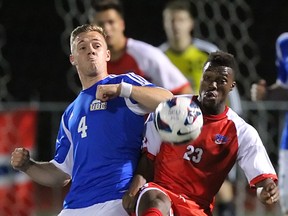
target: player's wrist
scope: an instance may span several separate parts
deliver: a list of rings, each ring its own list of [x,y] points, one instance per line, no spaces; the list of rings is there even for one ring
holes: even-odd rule
[[[123,82],[121,82],[120,87],[120,95],[118,96],[128,98],[131,96],[132,90],[132,86],[133,88],[132,84],[127,83]]]
[[[29,168],[35,164],[35,162],[30,159],[29,158],[29,162],[28,160],[21,168],[20,171],[25,172],[27,172]]]

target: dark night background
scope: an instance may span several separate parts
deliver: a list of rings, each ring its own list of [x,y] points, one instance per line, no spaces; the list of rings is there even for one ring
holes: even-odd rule
[[[65,28],[63,20],[57,13],[54,4],[56,3],[51,0],[2,0],[0,3],[0,25],[2,25],[1,33],[0,37],[6,37],[6,43],[2,45],[1,52],[3,57],[9,62],[11,79],[8,85],[8,89],[11,95],[6,101],[29,101],[33,100],[46,101],[70,101],[75,97],[75,93],[68,89],[66,75],[70,67],[69,61],[60,44],[60,37]],[[268,84],[274,83],[276,75],[274,62],[275,56],[275,51],[274,46],[277,36],[281,33],[288,30],[288,0],[264,0],[260,1],[256,0],[247,1],[251,6],[255,22],[249,31],[251,36],[251,40],[255,41],[258,47],[260,56],[260,62],[257,66],[257,73],[262,77],[268,80]],[[166,39],[164,33],[162,26],[161,10],[165,0],[124,0],[127,35],[134,38],[142,40],[157,46]]]
[[[48,110],[52,107],[44,107],[44,111],[39,109],[37,126],[36,155],[35,160],[49,161],[53,157],[55,141],[62,113],[67,104],[76,97],[76,92],[72,91],[67,81],[67,74],[72,73],[68,56],[63,47],[61,36],[66,27],[63,18],[56,12],[55,1],[61,1],[82,2],[82,0],[0,0],[0,109],[7,102],[29,102],[33,101],[48,102],[62,102],[60,108],[56,106],[54,111]],[[248,30],[251,40],[255,42],[259,53],[259,62],[256,66],[258,76],[266,79],[268,85],[274,83],[276,78],[275,57],[275,39],[283,32],[288,32],[288,0],[244,0],[251,8],[254,22]],[[160,45],[166,39],[162,25],[162,8],[167,0],[123,0],[125,12],[126,28],[126,35],[130,37],[144,41],[156,46]],[[278,130],[279,122],[273,112],[270,116],[265,116],[264,120],[272,122],[271,126],[264,128],[265,139],[272,162],[277,165],[279,131]],[[261,116],[256,112],[251,112],[251,117],[258,125],[262,126]],[[213,3],[233,2],[240,2],[236,0],[209,0]],[[54,204],[59,201],[61,207],[61,198],[57,192],[57,199],[50,202]],[[237,82],[249,82],[258,81],[249,79],[249,73],[246,79]],[[8,75],[8,83],[1,80]],[[8,95],[3,89],[3,83],[8,90]],[[7,61],[8,68],[4,67]],[[47,195],[42,198],[47,200]],[[218,41],[210,41],[216,44]]]

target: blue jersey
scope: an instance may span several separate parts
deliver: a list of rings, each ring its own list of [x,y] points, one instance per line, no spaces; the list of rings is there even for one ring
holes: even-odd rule
[[[288,161],[288,112],[286,112],[285,122],[283,127],[282,136],[280,144],[279,159],[278,163],[279,165],[279,180],[280,200],[280,204],[283,214],[287,211],[288,213],[288,169],[287,165]],[[284,88],[288,89],[288,32],[284,32],[277,38],[276,45],[276,56],[277,54],[276,64],[278,69],[277,84]]]
[[[70,209],[87,207],[98,203],[121,198],[127,189],[132,178],[140,156],[145,116],[146,112],[136,102],[129,98],[117,97],[106,102],[102,102],[95,99],[96,90],[98,85],[113,84],[124,82],[139,86],[155,86],[141,77],[132,73],[122,75],[111,75],[93,85],[89,88],[81,91],[77,98],[70,104],[63,114],[57,139],[55,156],[52,162],[59,168],[70,175],[72,179],[70,190],[64,201],[64,208]]]
[[[277,57],[276,61],[276,65],[278,70],[277,83],[283,87],[288,89],[288,32],[285,32],[279,36],[276,42],[276,55]],[[288,113],[286,113],[285,122],[284,126],[280,145],[280,149],[283,149],[288,150]]]
[[[285,32],[279,36],[276,42],[276,54],[277,58],[276,61],[276,65],[278,69],[277,83],[285,88],[288,88],[288,32]]]

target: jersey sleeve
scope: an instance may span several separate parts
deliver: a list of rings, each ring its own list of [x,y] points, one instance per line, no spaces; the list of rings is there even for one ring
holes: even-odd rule
[[[131,84],[137,86],[145,86],[156,87],[156,85],[155,84],[148,81],[144,78],[132,72],[125,74],[122,80],[123,81]]]
[[[145,129],[143,143],[142,147],[144,151],[145,151],[149,154],[151,159],[152,159],[159,153],[161,144],[162,142],[159,134],[156,129],[154,122],[154,113],[151,113],[148,118],[145,124]]]
[[[267,178],[272,178],[270,179],[276,180],[277,178],[275,170],[272,164],[265,148],[256,129],[247,123],[243,123],[241,127],[238,131],[239,147],[238,157],[237,160],[240,167],[242,168],[251,187],[255,187],[255,184]]]
[[[55,148],[55,152],[54,159],[50,161],[55,165],[55,166],[71,176],[72,176],[73,158],[73,153],[72,140],[71,133],[70,133],[65,125],[64,116],[63,114],[61,121],[61,122],[58,133]]]

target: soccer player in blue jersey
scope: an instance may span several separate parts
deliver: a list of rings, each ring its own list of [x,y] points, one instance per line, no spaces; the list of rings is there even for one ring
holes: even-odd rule
[[[64,200],[63,209],[59,215],[64,216],[94,215],[117,216],[127,215],[122,206],[121,198],[127,190],[130,183],[139,159],[145,115],[154,110],[159,103],[172,97],[172,93],[166,89],[160,88],[133,73],[129,73],[121,75],[109,75],[107,71],[107,63],[110,59],[110,55],[102,28],[94,25],[86,24],[73,29],[70,39],[71,52],[70,59],[71,63],[76,67],[82,86],[82,90],[77,97],[67,108],[62,117],[57,139],[54,159],[48,162],[37,162],[31,158],[28,150],[24,148],[16,148],[11,157],[11,164],[14,169],[24,172],[39,184],[54,187],[64,186],[71,182],[70,190]]]
[[[288,101],[288,32],[284,32],[278,37],[276,41],[276,55],[277,57],[276,62],[278,73],[276,83],[266,88],[266,84],[265,80],[260,80],[257,84],[253,84],[251,88],[251,98],[253,101],[262,100],[276,100]],[[285,123],[283,129],[279,153],[279,178],[280,200],[280,204],[284,215],[288,216],[288,162],[288,111],[285,118]]]

